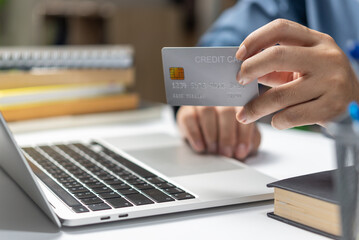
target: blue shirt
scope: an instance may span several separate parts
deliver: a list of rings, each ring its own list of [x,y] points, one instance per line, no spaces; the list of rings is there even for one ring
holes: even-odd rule
[[[348,40],[359,40],[359,0],[241,0],[233,7],[225,11],[219,18],[205,35],[200,39],[199,46],[239,46],[246,36],[256,29],[277,18],[283,18],[291,20],[307,26],[312,29],[328,34],[333,37],[339,46],[345,51]]]

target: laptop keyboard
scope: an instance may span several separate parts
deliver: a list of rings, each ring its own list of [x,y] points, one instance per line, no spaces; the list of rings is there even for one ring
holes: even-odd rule
[[[23,148],[25,155],[30,159],[29,164],[36,175],[65,203],[76,213],[95,211],[138,206],[152,204],[179,201],[195,198],[194,196],[186,192],[180,188],[172,184],[96,142],[92,142],[89,146],[80,143],[51,145],[47,146],[29,147]]]

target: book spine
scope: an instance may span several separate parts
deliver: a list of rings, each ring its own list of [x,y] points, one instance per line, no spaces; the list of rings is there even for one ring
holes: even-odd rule
[[[31,104],[9,107],[1,107],[0,110],[5,118],[8,122],[32,119],[39,118],[52,117],[66,115],[74,115],[91,113],[110,112],[124,110],[134,109],[138,107],[139,102],[139,98],[137,94],[122,94],[120,95],[110,96],[81,99],[65,101]]]
[[[63,85],[45,86],[16,89],[0,90],[0,106],[9,106],[13,105],[35,103],[53,101],[67,100],[100,96],[115,94],[117,94],[125,92],[125,87],[121,84],[116,84],[111,83],[107,84],[99,84],[77,85]]]
[[[127,87],[132,87],[135,81],[134,68],[130,68],[126,69],[120,69],[98,70],[47,70],[24,72],[23,71],[7,72],[0,73],[0,89],[24,88],[25,87],[42,86],[66,84],[76,84],[107,83],[120,83]]]
[[[65,47],[49,47],[27,48],[0,48],[0,69],[21,69],[44,68],[105,68],[109,69],[118,68],[127,68],[133,66],[133,52],[130,47],[114,46],[71,47],[70,47],[63,46]]]

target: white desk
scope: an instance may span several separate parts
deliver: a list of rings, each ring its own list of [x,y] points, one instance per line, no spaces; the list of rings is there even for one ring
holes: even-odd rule
[[[216,239],[226,238],[233,239],[327,239],[318,235],[290,226],[267,217],[266,213],[273,210],[273,205],[271,201],[210,209],[127,221],[72,228],[57,229],[26,195],[0,170],[0,240],[15,239],[25,240],[30,239],[38,240],[47,239],[75,240],[111,239]],[[332,142],[319,134],[293,130],[277,131],[268,126],[260,125],[263,137],[260,151],[257,156],[248,159],[247,164],[264,173],[279,179],[319,171],[331,169],[335,166],[333,146]],[[115,123],[102,125],[23,133],[16,134],[17,143],[44,142],[51,140],[69,140],[93,137],[122,136],[156,132],[168,132],[172,134],[178,134],[169,109],[165,109],[162,119],[132,123]]]

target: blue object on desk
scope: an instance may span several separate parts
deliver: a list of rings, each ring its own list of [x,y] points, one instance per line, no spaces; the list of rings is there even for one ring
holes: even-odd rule
[[[348,112],[352,120],[352,124],[354,132],[357,134],[359,134],[359,105],[357,103],[353,101],[348,106]]]
[[[348,111],[351,118],[355,121],[359,121],[359,105],[355,102],[351,102],[348,107]]]

